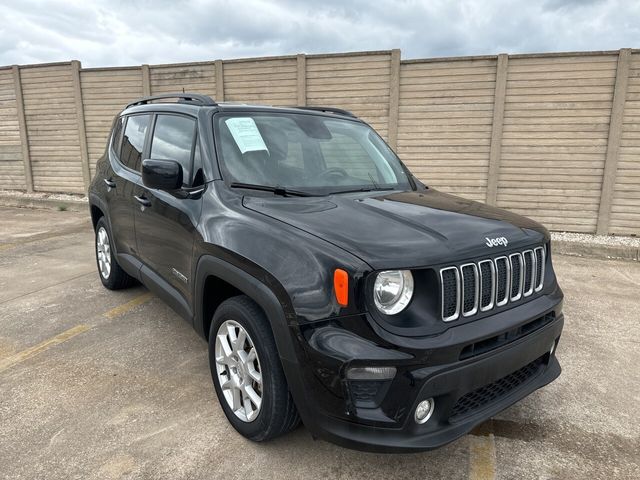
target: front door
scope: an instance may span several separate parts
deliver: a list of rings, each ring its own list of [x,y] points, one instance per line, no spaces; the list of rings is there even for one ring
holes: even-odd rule
[[[192,252],[196,229],[200,217],[202,197],[190,198],[177,192],[167,192],[148,188],[141,184],[136,187],[135,225],[138,254],[143,263],[150,271],[145,274],[150,276],[151,283],[169,284],[182,298],[182,302],[178,299],[178,307],[191,304],[192,268]],[[194,162],[196,138],[196,119],[190,116],[174,114],[156,114],[149,150],[149,158],[175,160],[183,167],[183,186],[186,190],[192,186],[194,176]]]

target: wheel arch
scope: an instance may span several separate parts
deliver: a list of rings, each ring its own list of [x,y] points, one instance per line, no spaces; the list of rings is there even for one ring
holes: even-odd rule
[[[94,232],[98,221],[103,216],[110,228],[110,220],[108,214],[108,210],[106,205],[100,197],[93,193],[90,193],[89,197],[89,201],[90,213]]]
[[[204,255],[198,260],[195,278],[195,305],[194,328],[203,338],[208,339],[208,330],[215,308],[223,301],[231,296],[243,294],[252,299],[264,312],[270,324],[276,343],[280,357],[292,361],[296,361],[296,357],[287,320],[286,306],[290,304],[283,287],[278,284],[280,291],[276,294],[272,286],[265,283],[243,269],[227,261],[212,255]],[[210,303],[206,301],[205,295],[212,286],[223,289],[219,300]],[[264,271],[260,277],[265,278],[272,277]]]
[[[299,330],[294,310],[288,295],[283,286],[272,275],[246,259],[235,259],[230,252],[222,250],[214,254],[206,254],[200,257],[197,263],[195,275],[194,292],[195,305],[194,328],[204,339],[209,335],[204,330],[211,320],[204,316],[205,287],[207,279],[213,277],[252,299],[264,312],[270,325],[289,389],[301,418],[308,428],[314,428],[315,422],[313,414],[308,407],[309,403],[306,399],[308,394],[304,387],[302,370],[299,359],[305,357],[298,340]],[[236,262],[244,267],[237,266]]]

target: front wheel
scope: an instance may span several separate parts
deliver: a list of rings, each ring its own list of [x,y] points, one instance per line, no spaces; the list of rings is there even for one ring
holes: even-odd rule
[[[102,284],[107,288],[111,290],[124,289],[134,284],[135,280],[122,269],[117,262],[115,256],[112,246],[113,244],[106,220],[102,216],[96,224],[95,235],[95,244],[96,260],[99,274]]]
[[[287,385],[271,330],[268,321],[260,307],[248,297],[243,295],[228,299],[219,306],[214,315],[209,334],[209,356],[212,378],[219,401],[228,420],[239,433],[253,441],[265,441],[290,431],[298,425],[299,417]]]

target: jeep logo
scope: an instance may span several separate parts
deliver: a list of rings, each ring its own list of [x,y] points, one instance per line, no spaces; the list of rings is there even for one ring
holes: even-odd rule
[[[508,241],[505,237],[501,237],[491,238],[485,237],[486,239],[486,245],[491,248],[500,245],[505,247],[508,245]]]

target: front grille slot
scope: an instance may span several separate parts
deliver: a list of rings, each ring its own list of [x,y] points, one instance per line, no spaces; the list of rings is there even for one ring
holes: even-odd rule
[[[516,390],[527,383],[541,372],[548,358],[548,354],[546,354],[512,373],[491,383],[466,394],[458,399],[451,412],[449,420],[452,423],[459,421],[468,416],[473,414]]]
[[[454,321],[462,316],[467,317],[499,307],[532,295],[543,289],[545,270],[545,247],[536,248],[490,259],[467,263],[460,266],[451,266],[440,269],[441,307],[441,316],[444,321]]]
[[[543,286],[544,281],[545,267],[545,262],[546,260],[545,255],[545,251],[543,247],[538,247],[534,250],[536,261],[536,266],[535,289],[536,293],[541,290]]]
[[[522,295],[522,268],[523,264],[522,255],[518,253],[509,256],[510,263],[511,267],[511,294],[510,301],[516,301],[520,299]]]
[[[441,297],[442,311],[442,319],[445,321],[451,321],[458,318],[460,311],[460,278],[458,270],[456,267],[451,267],[440,270],[441,282],[441,289],[442,293]]]
[[[532,250],[528,250],[522,253],[524,264],[523,294],[526,297],[530,296],[534,290],[536,268],[535,267],[535,258],[534,254]]]
[[[500,257],[495,259],[495,263],[497,274],[497,284],[496,305],[501,306],[507,304],[509,293],[511,272],[509,263],[507,257]]]
[[[470,316],[476,313],[478,309],[478,271],[475,264],[467,264],[460,267],[462,275],[462,312],[463,316]]]
[[[479,263],[480,289],[480,300],[479,305],[481,311],[487,311],[493,308],[494,302],[496,283],[495,276],[495,266],[491,260],[485,260],[480,262]]]

